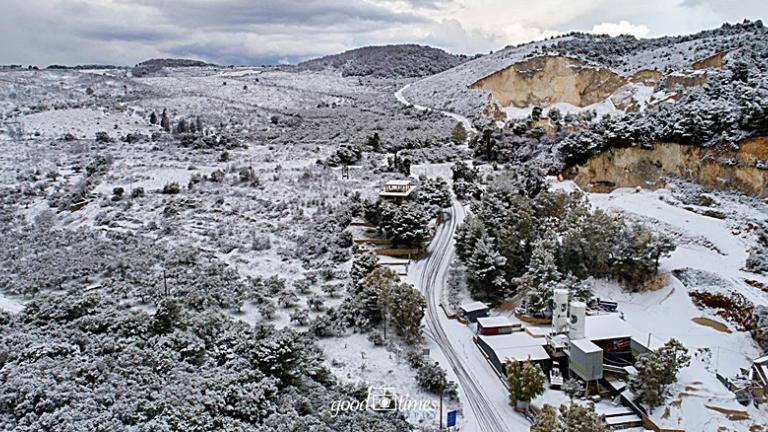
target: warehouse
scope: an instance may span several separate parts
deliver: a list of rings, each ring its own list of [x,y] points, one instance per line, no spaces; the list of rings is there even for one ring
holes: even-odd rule
[[[509,360],[524,361],[529,360],[540,365],[546,373],[551,369],[552,362],[548,353],[544,348],[546,341],[544,338],[535,338],[524,332],[514,332],[509,334],[485,335],[480,335],[476,336],[476,342],[488,360],[501,376],[505,376],[504,363]]]

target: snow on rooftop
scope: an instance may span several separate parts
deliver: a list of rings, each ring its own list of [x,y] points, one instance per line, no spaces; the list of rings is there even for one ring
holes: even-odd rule
[[[524,361],[530,358],[532,361],[545,360],[550,358],[549,354],[544,350],[543,346],[547,342],[542,338],[535,338],[524,332],[516,332],[511,334],[495,335],[490,336],[482,335],[478,336],[484,343],[493,350],[500,361],[513,360]]]
[[[496,351],[503,349],[536,346],[540,347],[546,344],[545,338],[535,338],[524,332],[514,332],[514,333],[499,335],[482,335],[477,336],[492,349]]]
[[[478,324],[484,328],[490,328],[507,327],[515,325],[510,321],[508,317],[504,316],[495,316],[493,317],[483,317],[477,319]]]
[[[482,302],[476,301],[477,302],[467,303],[460,306],[460,309],[465,312],[473,312],[483,310],[489,308],[486,304]]]
[[[386,182],[386,185],[391,186],[410,186],[411,182],[408,180],[391,180]]]
[[[609,339],[627,338],[632,337],[633,333],[632,328],[617,314],[606,314],[608,315],[587,316],[585,323],[585,337],[591,341],[597,341]]]
[[[507,348],[495,350],[497,357],[503,362],[510,360],[524,361],[529,359],[533,361],[547,360],[551,358],[544,348],[540,346],[525,346],[521,347]]]

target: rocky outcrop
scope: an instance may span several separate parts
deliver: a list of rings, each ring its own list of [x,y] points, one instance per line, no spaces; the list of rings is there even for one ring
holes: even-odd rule
[[[614,148],[591,158],[583,165],[570,168],[563,174],[567,178],[572,179],[585,190],[595,192],[608,192],[619,187],[629,187],[660,188],[665,186],[665,178],[671,176],[679,177],[698,183],[707,188],[719,190],[737,190],[750,195],[763,198],[768,197],[768,169],[763,168],[768,162],[768,137],[755,137],[742,142],[737,151],[725,147],[707,148],[669,143],[657,143],[650,149],[636,147]]]
[[[692,64],[692,68],[695,70],[699,70],[703,69],[714,68],[721,69],[725,67],[724,61],[726,56],[732,51],[727,50],[726,51],[722,51],[710,56],[697,61]]]
[[[602,102],[622,86],[629,82],[628,78],[619,75],[609,69],[590,65],[578,60],[562,56],[541,56],[519,62],[485,77],[470,85],[470,89],[480,89],[490,91],[495,102],[501,106],[527,107],[532,105],[547,106],[560,102],[582,107]]]

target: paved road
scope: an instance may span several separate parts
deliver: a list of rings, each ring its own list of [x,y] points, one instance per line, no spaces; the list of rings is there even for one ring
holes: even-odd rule
[[[416,281],[427,300],[427,310],[425,316],[426,335],[439,347],[454,373],[463,394],[464,416],[467,420],[464,431],[494,432],[511,431],[528,431],[529,424],[524,418],[514,412],[507,402],[506,389],[471,340],[472,333],[467,327],[447,317],[439,305],[449,266],[454,256],[454,233],[465,217],[466,211],[458,201],[454,200],[447,219],[438,229],[424,259],[412,269],[412,280]]]

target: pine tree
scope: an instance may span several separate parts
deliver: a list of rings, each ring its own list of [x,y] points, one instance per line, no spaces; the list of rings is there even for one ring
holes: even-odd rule
[[[467,132],[462,122],[458,122],[455,126],[452,131],[451,136],[452,141],[456,144],[460,144],[464,143],[467,139]]]
[[[433,214],[438,213],[441,209],[446,208],[451,206],[451,194],[450,189],[446,181],[440,177],[435,179],[424,179],[418,189],[417,202],[430,209]]]
[[[371,272],[363,281],[363,288],[359,296],[360,302],[359,307],[365,316],[373,323],[382,322],[384,327],[384,333],[386,337],[389,318],[393,307],[393,294],[397,287],[400,281],[399,276],[391,268],[380,266]]]
[[[534,423],[529,430],[529,432],[553,432],[557,430],[559,423],[558,412],[555,408],[548,404],[545,404],[537,415]]]
[[[680,369],[690,364],[690,357],[687,350],[679,341],[672,339],[655,351],[639,355],[635,367],[638,373],[630,378],[630,387],[636,396],[652,409],[660,405],[666,397],[668,386],[677,381],[677,374]]]
[[[544,385],[546,381],[546,377],[540,366],[529,360],[522,362],[514,360],[510,360],[505,363],[505,370],[508,387],[510,404],[515,405],[519,402],[523,402],[528,403],[535,398],[544,392]]]
[[[397,333],[404,339],[406,343],[412,344],[421,339],[421,322],[424,316],[424,311],[426,307],[426,302],[423,296],[410,284],[402,283],[395,286],[389,297],[387,307],[392,317],[392,321]]]
[[[611,430],[602,418],[595,411],[593,404],[585,406],[571,403],[570,405],[561,405],[559,410],[558,427],[553,430],[568,432],[607,432]]]
[[[510,405],[515,406],[518,401],[522,399],[521,379],[522,369],[522,364],[516,360],[508,360],[505,364],[504,369],[506,376]]]
[[[168,116],[167,111],[164,109],[161,115],[161,120],[160,124],[162,128],[163,129],[167,132],[171,132],[170,126],[170,122]]]
[[[477,242],[471,257],[467,260],[466,264],[469,278],[473,286],[475,292],[480,291],[486,299],[496,297],[502,294],[507,285],[504,275],[504,267],[506,263],[506,259],[499,252],[494,243],[493,239],[484,234]]]
[[[420,247],[424,239],[428,234],[428,225],[429,217],[425,211],[420,206],[411,203],[395,206],[391,206],[387,208],[382,207],[382,223],[378,226],[386,232],[387,238],[391,240],[395,246],[416,246]],[[384,214],[388,211],[392,213]]]
[[[557,249],[556,239],[548,238],[544,238],[537,241],[534,246],[525,276],[529,285],[536,286],[551,282],[557,281],[562,279],[562,275],[558,269],[556,257]]]
[[[367,145],[371,150],[375,152],[379,151],[379,150],[381,146],[381,140],[379,135],[376,131],[373,135],[368,138]]]
[[[197,116],[196,119],[195,123],[196,125],[196,129],[198,133],[203,134],[204,131],[203,124],[202,120],[200,116]]]
[[[527,359],[523,364],[521,372],[521,383],[520,387],[521,395],[521,400],[525,402],[529,402],[544,392],[544,386],[546,382],[546,376],[540,366]]]
[[[474,252],[475,246],[481,237],[487,233],[483,222],[474,215],[470,214],[465,218],[464,223],[460,226],[458,228],[455,235],[455,247],[457,255],[465,264]]]
[[[187,133],[188,131],[188,124],[186,120],[187,119],[181,118],[183,119],[180,119],[177,125],[176,130],[177,133]]]
[[[371,249],[366,249],[361,253],[356,254],[353,260],[349,275],[354,289],[354,294],[359,290],[362,280],[378,266],[379,258]]]
[[[526,297],[526,309],[529,314],[536,315],[546,315],[549,311],[551,301],[554,290],[563,277],[557,267],[555,254],[556,252],[556,239],[545,238],[540,240],[535,244],[527,270],[524,279],[529,288]]]
[[[158,123],[158,119],[156,113],[153,111],[150,116],[150,118],[149,120],[151,125],[155,125]]]

